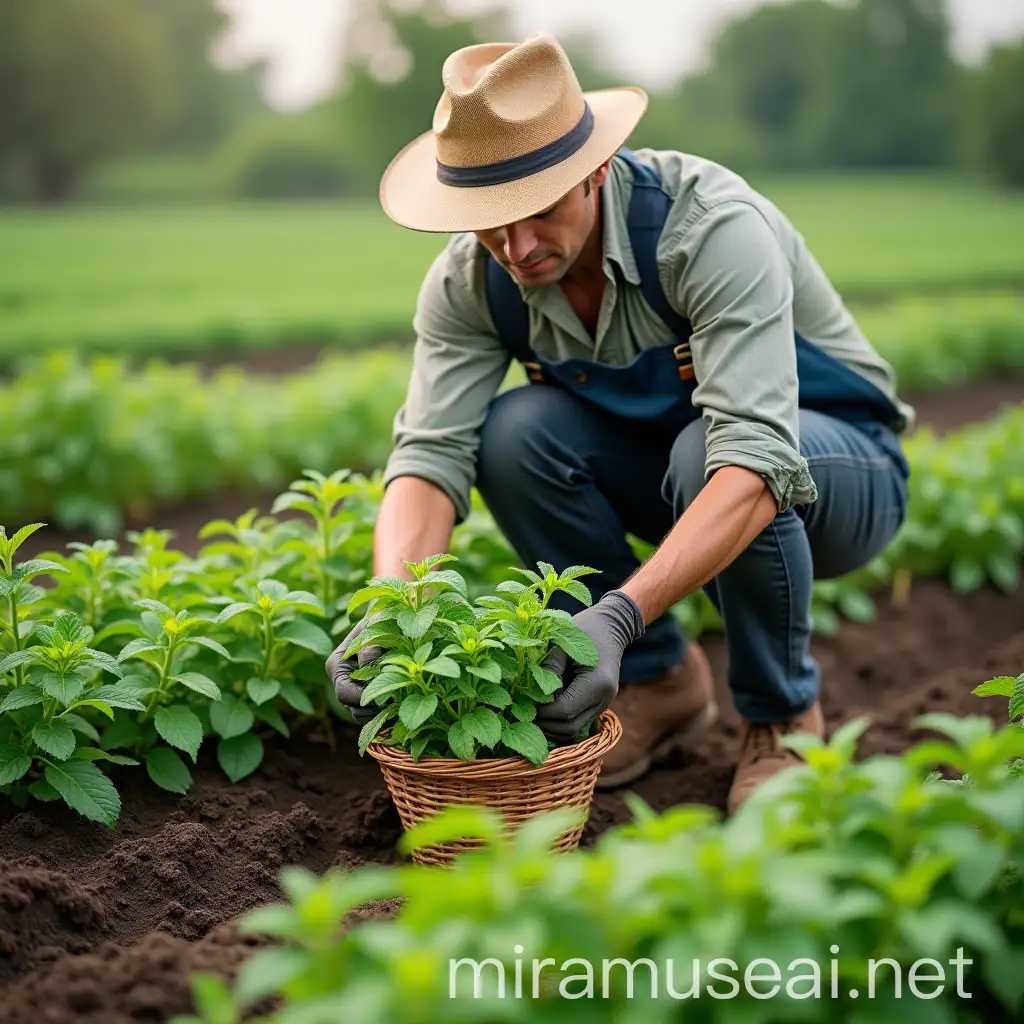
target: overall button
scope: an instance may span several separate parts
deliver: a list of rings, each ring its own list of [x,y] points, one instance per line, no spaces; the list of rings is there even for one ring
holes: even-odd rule
[[[579,370],[574,373],[574,378],[576,382],[582,384],[586,382],[587,376],[585,372],[581,370]]]

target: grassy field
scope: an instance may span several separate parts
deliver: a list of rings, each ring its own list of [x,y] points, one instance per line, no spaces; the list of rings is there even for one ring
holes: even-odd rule
[[[0,212],[0,358],[64,346],[91,349],[175,352],[298,341],[360,342],[407,335],[421,275],[446,238],[404,231],[388,221],[373,203],[314,205],[213,205],[205,207],[83,207],[62,211],[12,209]],[[1024,196],[1009,196],[945,178],[841,177],[755,182],[790,215],[842,292],[854,302],[915,291],[934,292],[990,287],[1024,287]]]

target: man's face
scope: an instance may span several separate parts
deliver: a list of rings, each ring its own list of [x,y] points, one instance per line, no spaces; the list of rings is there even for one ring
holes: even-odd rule
[[[542,287],[559,281],[578,258],[595,224],[599,193],[597,188],[607,176],[607,162],[590,176],[590,189],[581,181],[552,206],[536,215],[498,228],[475,232],[477,238],[505,268],[521,286],[528,288]]]

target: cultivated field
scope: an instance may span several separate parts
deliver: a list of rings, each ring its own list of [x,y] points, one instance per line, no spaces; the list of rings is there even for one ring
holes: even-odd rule
[[[686,599],[674,613],[711,656],[723,718],[690,750],[678,750],[633,788],[596,795],[578,854],[546,858],[540,831],[514,855],[497,850],[444,876],[406,864],[401,823],[375,761],[358,755],[359,730],[338,712],[323,661],[366,607],[349,599],[368,581],[381,466],[409,368],[408,349],[324,353],[332,346],[404,338],[420,275],[440,239],[399,233],[366,206],[41,211],[0,215],[0,358],[33,356],[0,385],[0,800],[0,1020],[5,1024],[161,1024],[197,1011],[202,1024],[241,1022],[223,983],[242,975],[236,998],[274,1023],[459,1024],[447,995],[448,955],[504,958],[516,942],[579,956],[813,957],[827,964],[833,942],[842,946],[843,990],[860,986],[867,956],[947,961],[963,946],[979,965],[968,977],[976,1002],[953,1010],[947,1000],[802,1000],[791,1019],[846,1024],[908,1019],[927,1024],[1019,1022],[1024,994],[1024,728],[1024,613],[1020,585],[1024,527],[1024,203],[942,181],[854,178],[766,183],[765,190],[793,215],[918,408],[919,426],[905,443],[912,468],[909,518],[889,549],[858,574],[817,584],[813,611],[827,725],[839,738],[777,800],[746,818],[722,821],[740,725],[730,704],[722,626],[703,594]],[[514,622],[538,615],[513,580],[516,560],[480,501],[452,541],[467,600],[502,594],[511,624],[496,627],[508,663],[453,651],[441,611],[409,607],[402,642],[423,670],[401,724],[437,732],[429,692],[459,685],[460,742],[485,753],[529,736],[529,706],[513,724],[502,692],[525,636]],[[679,1005],[626,1000],[621,985],[609,1000],[492,1002],[478,1020],[625,1024],[679,1019]],[[778,1004],[699,999],[697,1021],[755,1022]],[[249,935],[239,918],[281,898]],[[463,819],[450,835],[490,826]],[[322,883],[287,867],[330,873]]]

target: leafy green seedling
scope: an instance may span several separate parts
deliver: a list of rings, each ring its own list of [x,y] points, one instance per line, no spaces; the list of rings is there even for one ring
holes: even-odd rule
[[[414,578],[376,577],[350,599],[349,611],[367,603],[367,625],[349,651],[378,644],[385,652],[376,662],[354,671],[353,678],[366,683],[362,704],[377,703],[382,709],[359,733],[360,753],[391,722],[389,733],[381,742],[400,747],[418,761],[425,755],[473,760],[486,750],[496,757],[521,755],[536,765],[544,763],[552,746],[534,722],[537,705],[551,700],[563,681],[542,665],[553,644],[561,647],[578,665],[594,667],[598,651],[589,636],[563,611],[548,607],[552,595],[566,591],[586,606],[591,603],[590,593],[578,578],[596,570],[576,565],[559,574],[547,563],[538,563],[541,573],[515,568],[528,581],[506,580],[497,585],[495,594],[469,601],[466,581],[456,570],[437,568],[458,559],[446,553],[405,565]]]

